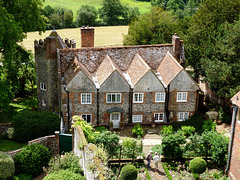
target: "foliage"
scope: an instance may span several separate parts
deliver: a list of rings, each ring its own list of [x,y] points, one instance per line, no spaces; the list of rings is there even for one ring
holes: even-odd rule
[[[167,167],[167,163],[163,163],[162,166],[163,164],[163,168],[166,174],[168,179],[171,180],[173,180],[171,174],[170,175],[169,171]]]
[[[125,165],[121,170],[120,174],[121,176],[121,180],[135,180],[137,177],[137,170],[135,166],[131,165]]]
[[[96,157],[100,158],[104,164],[106,164],[108,159],[108,155],[106,151],[104,146],[103,145],[99,145],[101,146],[98,146],[94,153],[95,153]]]
[[[3,152],[10,151],[22,148],[23,147],[28,145],[25,143],[19,143],[15,141],[7,139],[1,138],[0,139],[0,151],[5,151]]]
[[[142,137],[143,135],[143,127],[139,124],[138,124],[134,126],[132,130],[132,134],[137,137]]]
[[[96,21],[98,14],[96,8],[93,6],[87,5],[83,5],[77,12],[76,22],[78,26],[84,26],[88,25],[91,26],[96,25]]]
[[[38,175],[42,172],[44,166],[47,166],[51,156],[49,151],[45,146],[38,144],[34,143],[29,146],[25,147],[17,154],[16,153],[15,159],[16,171],[19,172],[33,175],[34,177]]]
[[[13,97],[13,93],[11,91],[11,87],[7,85],[6,81],[8,80],[1,78],[0,79],[0,90],[1,88],[0,93],[0,110],[3,109],[7,108],[10,102]],[[0,70],[0,75],[2,74]],[[0,68],[1,70],[1,66]]]
[[[173,128],[172,125],[166,126],[165,124],[162,128],[161,133],[164,135],[169,135],[173,134],[174,130],[173,132]]]
[[[129,158],[134,158],[135,160],[138,155],[142,155],[143,147],[142,142],[140,140],[132,139],[134,138],[129,138],[125,137],[123,140],[122,145],[122,154]]]
[[[213,121],[210,119],[211,120],[204,121],[204,125],[202,127],[203,131],[215,131],[216,129],[217,124],[215,123],[217,122]]]
[[[85,180],[87,179],[80,174],[76,173],[75,173],[68,169],[64,170],[55,171],[52,173],[46,176],[45,176],[44,180],[57,180],[55,179],[61,180],[65,180],[70,178],[72,180]]]
[[[15,167],[14,162],[12,157],[6,153],[5,153],[1,151],[0,152],[0,179],[5,179],[13,176],[15,171]]]
[[[140,16],[138,20],[136,20],[129,25],[129,29],[128,34],[124,36],[123,44],[126,45],[137,45],[156,44],[162,44],[171,42],[172,38],[173,32],[177,32],[177,23],[174,17],[171,13],[172,12],[165,11],[161,8],[157,7],[151,8],[151,12],[145,14]]]
[[[151,149],[153,152],[154,155],[156,151],[159,155],[162,154],[161,147],[161,145],[156,145],[151,148]]]
[[[46,111],[40,112],[23,111],[19,113],[14,117],[13,125],[14,129],[14,134],[15,140],[19,142],[23,142],[44,136],[54,134],[55,130],[59,130],[60,125],[60,121],[58,116],[55,114],[51,112]]]
[[[195,128],[192,126],[182,126],[181,128],[184,135],[188,137],[189,136],[195,132]]]
[[[206,171],[207,165],[207,164],[205,160],[201,158],[194,158],[194,159],[190,161],[189,167],[192,173],[200,174]]]
[[[186,141],[185,137],[181,131],[178,131],[174,134],[172,134],[163,136],[162,141],[162,153],[166,158],[171,159],[177,159],[182,157],[183,155],[183,148],[180,146],[186,143]]]
[[[231,115],[226,108],[224,108],[220,107],[219,112],[219,119],[222,121],[220,122],[231,123]]]
[[[114,133],[113,133],[109,131],[103,131],[102,133],[97,136],[96,137],[96,144],[99,145],[103,145],[110,157],[111,157],[116,154],[117,151],[119,147],[119,136]]]
[[[8,128],[7,133],[7,135],[9,139],[13,139],[14,135],[14,128]]]
[[[16,180],[32,180],[32,178],[33,180],[32,175],[26,174],[18,174],[16,177],[15,175],[13,179]]]
[[[99,126],[101,127],[96,127],[95,130],[101,133],[105,131],[109,131],[103,126]]]

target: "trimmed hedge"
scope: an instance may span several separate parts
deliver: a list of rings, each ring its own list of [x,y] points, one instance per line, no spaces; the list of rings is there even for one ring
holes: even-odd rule
[[[120,173],[121,177],[121,180],[135,180],[137,177],[137,170],[135,166],[131,165],[127,164],[129,165],[126,165],[122,168]]]
[[[5,179],[13,176],[15,171],[15,167],[13,159],[11,156],[4,152],[0,151],[0,179]]]
[[[192,173],[196,174],[200,174],[205,172],[207,167],[207,164],[205,160],[201,158],[194,158],[194,159],[190,161],[189,167]]]
[[[80,174],[76,173],[75,173],[68,169],[65,170],[55,171],[52,173],[48,175],[43,179],[46,180],[65,180],[69,179],[74,180],[85,180],[87,179]]]
[[[60,121],[59,117],[55,114],[49,111],[39,112],[24,111],[19,113],[14,117],[13,125],[14,129],[14,137],[16,141],[20,142],[24,142],[38,138],[43,136],[50,135],[54,134],[54,132],[59,130],[60,128]]]
[[[49,150],[45,146],[38,144],[34,143],[34,144],[24,147],[17,155],[16,153],[15,159],[16,171],[19,173],[24,173],[29,174],[34,176],[34,177],[38,175],[43,171],[43,167],[48,165],[48,163],[50,160],[51,156]]]

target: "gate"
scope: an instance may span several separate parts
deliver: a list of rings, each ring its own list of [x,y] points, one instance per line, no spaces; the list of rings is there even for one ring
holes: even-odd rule
[[[72,134],[67,134],[59,133],[59,144],[60,154],[63,154],[64,152],[68,152],[72,151]]]

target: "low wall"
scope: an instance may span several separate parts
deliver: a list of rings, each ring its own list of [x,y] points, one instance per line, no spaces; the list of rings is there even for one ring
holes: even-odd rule
[[[13,124],[11,123],[2,123],[4,124],[0,124],[0,136],[6,133],[8,129],[9,128],[13,127]]]
[[[84,173],[85,176],[87,180],[102,180],[106,179],[104,175],[103,175],[108,169],[99,158],[95,155],[94,151],[97,147],[94,144],[88,143],[82,130],[80,126],[76,126],[75,128],[74,126],[73,141],[73,148],[74,154],[75,154],[80,157],[80,164],[83,169]]]

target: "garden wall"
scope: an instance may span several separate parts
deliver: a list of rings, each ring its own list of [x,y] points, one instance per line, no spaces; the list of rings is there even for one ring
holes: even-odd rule
[[[106,166],[104,166],[101,160],[95,156],[94,151],[97,147],[94,144],[88,143],[82,130],[80,126],[76,126],[75,128],[74,126],[73,141],[73,148],[74,154],[75,154],[80,157],[80,164],[84,171],[84,174],[87,179],[88,180],[103,180],[105,179],[103,175],[103,173],[106,168]]]
[[[8,129],[9,128],[13,127],[13,124],[11,123],[2,123],[4,124],[0,124],[0,136],[6,133]]]

